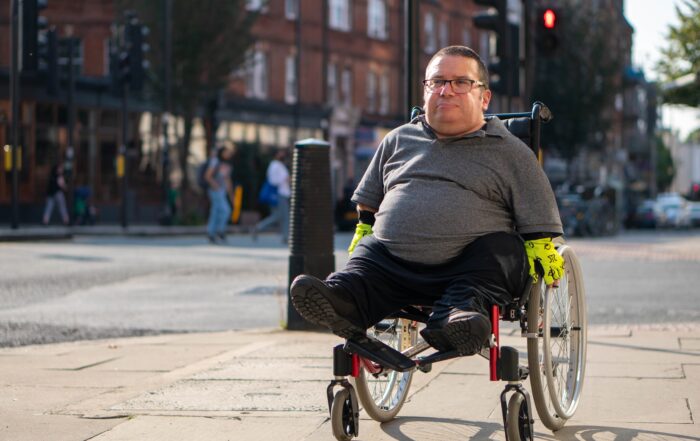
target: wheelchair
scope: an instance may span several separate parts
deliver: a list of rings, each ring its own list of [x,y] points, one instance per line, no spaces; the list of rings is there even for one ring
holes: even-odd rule
[[[477,354],[489,360],[490,381],[505,381],[506,385],[500,396],[502,416],[507,441],[534,440],[534,422],[530,397],[522,382],[529,378],[534,403],[541,421],[552,431],[560,429],[574,414],[579,403],[584,380],[587,339],[587,323],[583,279],[580,264],[574,252],[560,237],[553,241],[565,262],[565,273],[557,287],[546,287],[541,276],[539,283],[531,284],[523,294],[505,307],[491,306],[490,317],[492,332],[487,345]],[[333,348],[333,364],[334,378],[326,390],[333,434],[337,440],[348,441],[359,434],[359,416],[360,406],[373,419],[379,422],[388,422],[398,414],[407,397],[413,376],[417,371],[429,373],[432,364],[461,356],[457,351],[437,352],[422,356],[432,348],[420,338],[419,329],[429,319],[430,306],[417,305],[406,308],[369,328],[366,336],[349,339]],[[536,101],[530,112],[493,115],[503,120],[509,131],[529,145],[537,156],[540,142],[540,126],[553,118],[545,104]],[[527,366],[520,365],[517,349],[499,345],[499,320],[519,323],[522,337],[527,338]]]

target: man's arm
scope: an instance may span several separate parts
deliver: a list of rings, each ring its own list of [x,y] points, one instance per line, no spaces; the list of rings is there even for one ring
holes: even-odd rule
[[[373,207],[358,203],[357,205],[358,219],[358,223],[356,227],[355,233],[348,249],[348,253],[352,254],[358,242],[365,236],[373,234],[372,227],[375,219],[374,215],[378,210]]]
[[[358,202],[357,207],[358,213],[362,213],[360,212],[365,211],[372,213],[376,213],[378,210],[379,209],[375,208],[359,203]]]

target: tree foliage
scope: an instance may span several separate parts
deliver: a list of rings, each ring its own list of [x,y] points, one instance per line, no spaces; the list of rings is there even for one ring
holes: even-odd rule
[[[607,9],[595,9],[585,2],[566,0],[559,4],[560,43],[554,55],[538,57],[533,94],[533,99],[543,101],[554,113],[555,123],[545,126],[547,147],[556,149],[565,159],[572,160],[582,148],[600,149],[606,144],[605,133],[609,126],[610,116],[606,109],[611,109],[620,86],[624,48],[618,46],[621,39],[611,35],[612,30],[619,28],[618,17]]]
[[[211,104],[229,81],[233,71],[244,63],[247,51],[253,40],[250,30],[258,14],[246,10],[245,0],[172,0],[171,25],[171,58],[170,62],[172,111],[184,118],[185,132],[183,141],[178,148],[181,165],[185,168],[189,154],[188,148],[193,118],[199,114],[211,114]],[[119,5],[120,10],[130,9],[135,11],[142,23],[150,28],[149,41],[151,49],[148,58],[151,63],[152,85],[160,97],[164,95],[165,32],[165,0],[153,1],[122,0]]]
[[[683,104],[695,107],[700,107],[700,84],[697,76],[700,71],[700,0],[685,0],[682,7],[675,6],[679,22],[676,26],[669,26],[667,42],[667,46],[662,49],[662,57],[655,68],[664,82],[671,82],[686,75],[696,75],[696,79],[689,84],[668,89],[663,94],[663,98],[666,103],[673,104]]]
[[[676,168],[670,151],[664,142],[661,136],[657,136],[656,139],[657,161],[656,165],[657,187],[660,191],[666,191],[671,185],[676,173]]]

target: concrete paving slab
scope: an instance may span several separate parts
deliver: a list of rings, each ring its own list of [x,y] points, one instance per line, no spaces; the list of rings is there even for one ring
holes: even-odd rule
[[[35,441],[40,440],[63,441],[70,441],[87,440],[106,432],[125,421],[121,419],[81,419],[70,416],[35,414],[24,412],[7,412],[3,411],[0,426],[0,439],[16,441]]]
[[[99,394],[107,389],[101,388],[91,388],[85,387],[81,388],[65,387],[58,385],[50,387],[13,385],[0,387],[0,415],[10,412],[44,413],[49,412],[58,411],[70,403],[79,401],[95,394]],[[37,397],[42,397],[38,401]]]
[[[625,363],[617,363],[611,362],[607,363],[597,362],[588,362],[586,366],[586,377],[589,378],[595,377],[600,378],[627,378],[646,379],[650,378],[665,379],[681,379],[686,378],[680,363],[635,363],[631,364]]]
[[[682,350],[687,351],[700,352],[700,338],[687,338],[681,337],[679,341],[680,342],[680,346]]]
[[[219,367],[195,375],[192,379],[201,380],[258,380],[271,379],[295,381],[308,380],[332,379],[333,362],[331,357],[321,358],[307,357],[309,358],[266,358],[234,359]]]
[[[36,369],[31,368],[23,369],[9,369],[3,365],[0,370],[2,384],[7,385],[50,387],[100,388],[105,389],[127,387],[143,383],[145,379],[151,377],[156,373],[149,371],[109,371],[111,372],[93,370],[88,372],[84,370],[76,371]]]
[[[587,358],[589,362],[608,362],[612,360],[623,360],[627,363],[631,364],[640,363],[647,363],[650,359],[661,360],[668,363],[673,362],[700,362],[700,352],[696,351],[683,350],[679,346],[678,339],[673,337],[669,337],[663,341],[648,342],[640,339],[629,340],[611,339],[589,339]]]
[[[155,391],[148,392],[137,397],[111,407],[112,410],[133,412],[159,410],[200,411],[292,411],[315,412],[327,410],[327,402],[324,394],[328,381],[299,381],[295,382],[275,380],[231,381],[214,381],[184,380]]]
[[[553,439],[565,441],[574,440],[617,441],[623,440],[638,441],[697,441],[700,437],[700,428],[693,424],[677,424],[617,423],[615,424],[603,424],[599,425],[593,424],[588,425],[568,424],[562,429],[543,439]]]
[[[687,389],[687,384],[680,380],[654,379],[643,380],[623,378],[604,378],[588,377],[585,383],[580,406],[576,414],[576,421],[594,422],[598,424],[605,422],[626,423],[687,424],[694,424],[687,402],[688,395],[696,393]]]
[[[244,417],[220,418],[191,417],[185,418],[173,418],[157,416],[138,416],[96,437],[93,441],[160,441],[164,440],[175,441],[205,440],[210,441],[234,441],[286,440],[291,441],[307,439],[308,435],[323,422],[324,417],[292,417],[276,418],[272,421],[268,418],[260,418],[252,416]]]
[[[117,370],[128,371],[168,371],[183,367],[202,359],[213,357],[234,349],[242,347],[242,344],[234,344],[230,345],[158,345],[120,346],[114,352],[115,357],[108,361],[92,368],[96,370],[111,371]]]

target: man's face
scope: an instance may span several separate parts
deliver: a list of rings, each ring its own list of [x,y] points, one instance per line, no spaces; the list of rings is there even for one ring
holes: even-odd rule
[[[424,88],[424,97],[426,117],[428,123],[439,137],[445,137],[456,136],[476,131],[484,124],[483,112],[487,109],[491,96],[491,92],[475,85],[469,93],[459,94],[454,93],[451,82],[441,89],[429,90]],[[477,61],[472,59],[460,56],[444,56],[435,59],[429,64],[426,70],[426,79],[440,79],[451,80],[459,78],[465,78],[475,80],[479,79]]]

